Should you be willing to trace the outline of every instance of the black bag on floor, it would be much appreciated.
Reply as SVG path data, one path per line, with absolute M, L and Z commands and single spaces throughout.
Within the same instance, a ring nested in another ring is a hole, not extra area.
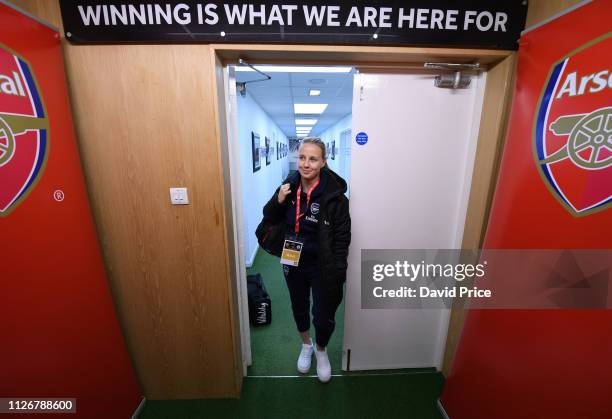
M 271 302 L 269 295 L 266 291 L 261 274 L 247 275 L 247 289 L 248 297 L 249 317 L 251 325 L 265 325 L 270 324 L 272 319 Z

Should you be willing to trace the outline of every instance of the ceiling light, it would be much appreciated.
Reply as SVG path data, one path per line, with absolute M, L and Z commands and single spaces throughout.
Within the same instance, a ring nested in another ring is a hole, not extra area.
M 316 119 L 295 119 L 295 124 L 298 125 L 314 125 L 316 124 L 318 120 Z
M 350 73 L 353 67 L 327 67 L 305 66 L 284 66 L 262 65 L 258 65 L 254 67 L 260 71 L 268 73 L 272 72 L 289 73 Z M 251 68 L 246 66 L 236 66 L 235 69 L 238 72 L 250 72 L 255 71 Z
M 299 114 L 322 114 L 328 106 L 328 104 L 294 104 L 294 113 Z
M 312 89 L 309 91 L 309 95 L 312 96 L 318 96 L 322 93 L 321 92 L 320 90 L 316 90 Z
M 297 126 L 296 124 L 296 129 L 301 130 L 311 130 L 312 128 L 312 126 Z

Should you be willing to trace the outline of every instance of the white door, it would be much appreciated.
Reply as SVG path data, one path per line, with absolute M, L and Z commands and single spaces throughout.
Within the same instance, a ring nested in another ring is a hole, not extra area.
M 474 160 L 484 85 L 484 75 L 474 77 L 469 88 L 454 90 L 434 87 L 432 74 L 384 74 L 366 73 L 362 71 L 355 78 L 353 99 L 351 153 L 351 185 L 350 208 L 352 220 L 352 232 L 346 293 L 343 368 L 353 370 L 428 367 L 441 368 L 450 311 L 431 309 L 394 309 L 361 310 L 360 249 L 447 249 L 460 248 Z M 363 131 L 369 136 L 366 144 L 358 145 L 354 136 Z

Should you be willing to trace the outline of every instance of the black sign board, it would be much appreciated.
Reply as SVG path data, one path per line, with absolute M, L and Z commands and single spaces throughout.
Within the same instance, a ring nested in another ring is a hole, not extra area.
M 298 2 L 261 0 L 257 2 L 225 1 L 156 1 L 60 0 L 62 16 L 67 39 L 74 43 L 282 43 L 352 45 L 398 45 L 443 46 L 501 49 L 515 49 L 526 19 L 527 1 L 517 0 L 371 0 L 366 3 L 347 1 L 306 0 Z

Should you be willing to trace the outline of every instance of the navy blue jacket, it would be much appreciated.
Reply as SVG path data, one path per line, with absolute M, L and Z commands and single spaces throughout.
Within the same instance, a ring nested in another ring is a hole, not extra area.
M 346 279 L 348 251 L 351 238 L 351 221 L 349 211 L 349 202 L 345 195 L 347 184 L 342 178 L 330 169 L 323 167 L 321 176 L 326 178 L 318 199 L 319 204 L 318 231 L 318 263 L 330 303 L 337 304 L 342 300 L 342 286 Z M 294 201 L 301 179 L 298 171 L 285 180 L 282 184 L 289 183 L 291 191 L 282 205 L 278 203 L 279 186 L 263 209 L 263 219 L 256 232 L 260 246 L 273 255 L 280 257 L 284 240 L 286 233 L 293 233 L 293 228 L 289 229 L 287 212 L 296 208 L 290 204 Z

